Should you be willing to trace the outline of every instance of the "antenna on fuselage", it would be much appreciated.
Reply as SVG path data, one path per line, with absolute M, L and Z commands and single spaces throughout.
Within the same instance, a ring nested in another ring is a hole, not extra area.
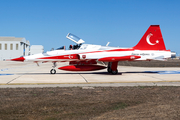
M 105 45 L 108 46 L 110 42 L 109 42 Z

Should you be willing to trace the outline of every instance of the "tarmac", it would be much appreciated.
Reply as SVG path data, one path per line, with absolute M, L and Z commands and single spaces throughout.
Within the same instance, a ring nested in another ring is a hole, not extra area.
M 53 63 L 40 63 L 38 67 L 36 63 L 21 62 L 7 61 L 0 61 L 0 88 L 4 88 L 31 87 L 78 87 L 76 86 L 84 87 L 84 89 L 90 89 L 94 87 L 105 86 L 103 87 L 110 86 L 108 87 L 129 86 L 180 86 L 180 68 L 178 67 L 140 67 L 122 66 L 118 66 L 118 68 L 119 74 L 115 75 L 109 74 L 106 69 L 101 70 L 97 71 L 91 71 L 81 72 L 83 71 L 76 72 L 64 71 L 57 69 L 56 70 L 57 74 L 50 74 L 50 69 L 51 71 Z M 66 63 L 62 62 L 63 63 L 57 63 L 57 68 L 63 66 L 68 65 L 67 61 Z

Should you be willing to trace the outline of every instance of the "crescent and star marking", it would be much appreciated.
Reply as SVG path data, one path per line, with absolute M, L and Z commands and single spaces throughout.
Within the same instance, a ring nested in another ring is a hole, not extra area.
M 154 35 L 150 33 L 151 34 L 147 35 L 146 40 L 149 45 L 154 45 L 160 42 L 158 41 L 160 40 L 156 40 L 156 43 L 151 43 L 150 41 L 150 37 Z

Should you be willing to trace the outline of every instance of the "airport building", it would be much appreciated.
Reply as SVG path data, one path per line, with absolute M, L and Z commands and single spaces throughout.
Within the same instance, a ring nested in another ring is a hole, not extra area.
M 12 58 L 16 58 L 22 56 L 29 55 L 30 47 L 30 42 L 24 38 L 8 37 L 0 37 L 0 60 L 10 59 Z

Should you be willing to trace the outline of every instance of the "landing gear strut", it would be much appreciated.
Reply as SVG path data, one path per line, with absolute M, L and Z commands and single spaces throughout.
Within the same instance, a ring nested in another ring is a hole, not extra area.
M 112 73 L 112 68 L 111 70 L 112 62 L 108 62 L 108 66 L 107 69 L 108 73 Z
M 55 66 L 56 67 L 57 66 L 56 62 L 53 62 L 53 66 L 52 67 L 54 68 L 50 70 L 51 75 L 52 74 L 56 74 Z
M 109 62 L 108 64 L 108 68 L 107 69 L 108 73 L 110 73 L 114 75 L 118 74 L 118 72 L 117 68 L 118 62 Z
M 111 68 L 107 68 L 108 73 L 112 73 L 112 69 Z

